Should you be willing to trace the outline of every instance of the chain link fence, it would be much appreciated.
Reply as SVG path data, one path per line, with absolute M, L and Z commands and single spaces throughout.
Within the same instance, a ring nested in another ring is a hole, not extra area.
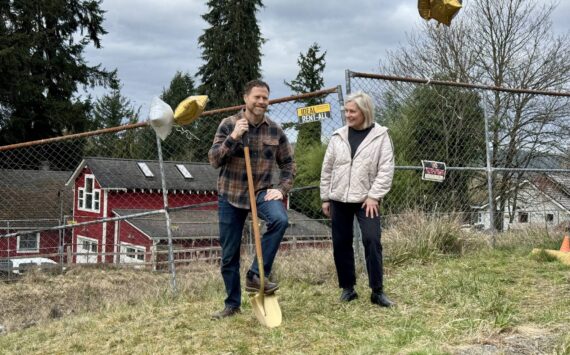
M 176 128 L 162 143 L 145 122 L 9 146 L 0 147 L 0 280 L 16 280 L 31 267 L 62 269 L 91 264 L 119 267 L 124 266 L 171 272 L 171 287 L 176 288 L 176 267 L 190 268 L 199 262 L 218 262 L 220 255 L 217 208 L 217 183 L 218 171 L 209 165 L 207 154 L 220 121 L 243 107 L 238 106 L 204 112 L 198 120 L 187 126 Z M 284 253 L 307 248 L 330 248 L 330 227 L 321 214 L 318 193 L 319 167 L 305 166 L 303 162 L 318 162 L 331 133 L 343 125 L 341 88 L 337 87 L 312 93 L 271 100 L 268 112 L 270 118 L 281 124 L 294 148 L 297 161 L 300 166 L 297 182 L 284 203 L 288 203 L 290 224 L 281 247 Z M 244 229 L 243 251 L 250 257 L 254 254 L 251 222 Z M 319 110 L 305 109 L 323 104 Z
M 466 228 L 479 229 L 492 232 L 527 228 L 531 225 L 543 227 L 548 231 L 567 232 L 570 220 L 570 164 L 568 145 L 570 138 L 570 93 L 521 89 L 511 89 L 427 79 L 409 78 L 355 72 L 346 70 L 347 93 L 363 90 L 374 98 L 377 108 L 377 122 L 389 128 L 395 149 L 396 167 L 393 187 L 383 203 L 382 209 L 386 217 L 384 225 L 388 225 L 408 210 L 437 215 L 455 215 Z
M 206 111 L 190 126 L 176 127 L 165 141 L 158 141 L 153 130 L 144 122 L 0 148 L 0 280 L 17 280 L 28 268 L 39 266 L 56 270 L 90 264 L 170 272 L 171 287 L 176 289 L 176 269 L 191 270 L 202 262 L 217 263 L 220 257 L 217 214 L 217 171 L 208 164 L 207 154 L 220 120 L 239 111 L 240 106 Z M 464 228 L 494 232 L 538 226 L 554 233 L 567 231 L 570 224 L 570 176 L 568 151 L 570 107 L 569 93 L 510 89 L 424 79 L 395 77 L 346 71 L 346 92 L 365 91 L 374 98 L 377 108 L 377 122 L 388 127 L 395 147 L 396 169 L 392 190 L 382 203 L 384 229 L 402 222 L 411 215 L 448 216 L 460 221 Z M 286 254 L 317 248 L 331 251 L 330 225 L 321 213 L 318 187 L 323 156 L 331 133 L 344 124 L 341 87 L 337 87 L 313 93 L 271 100 L 268 115 L 281 124 L 294 147 L 298 171 L 294 187 L 286 198 L 290 223 L 279 253 Z M 251 222 L 244 228 L 243 253 L 249 260 L 254 253 Z M 446 177 L 439 182 L 422 179 L 431 174 L 438 178 L 443 170 Z M 357 240 L 356 257 L 362 260 L 362 251 Z

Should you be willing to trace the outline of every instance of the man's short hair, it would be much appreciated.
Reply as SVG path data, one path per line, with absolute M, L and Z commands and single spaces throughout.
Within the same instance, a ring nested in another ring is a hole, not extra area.
M 265 87 L 270 93 L 270 89 L 268 84 L 262 80 L 256 79 L 257 80 L 252 80 L 246 83 L 244 87 L 244 95 L 248 95 L 254 87 Z

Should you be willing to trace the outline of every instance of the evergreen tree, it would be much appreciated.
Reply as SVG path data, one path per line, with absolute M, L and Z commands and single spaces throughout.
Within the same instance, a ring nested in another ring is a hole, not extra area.
M 294 192 L 290 194 L 290 207 L 302 213 L 310 218 L 315 218 L 319 219 L 324 217 L 321 211 L 321 204 L 319 187 L 320 183 L 320 173 L 322 168 L 322 164 L 327 146 L 322 144 L 312 145 L 311 149 L 301 152 L 297 148 L 295 158 L 298 168 L 295 180 L 295 186 L 303 189 Z
M 172 79 L 168 88 L 163 90 L 161 97 L 162 100 L 171 106 L 174 110 L 180 102 L 187 98 L 195 93 L 194 82 L 190 74 L 177 71 Z
M 86 64 L 82 55 L 85 48 L 90 42 L 100 49 L 100 36 L 107 33 L 102 26 L 104 12 L 99 7 L 99 2 L 67 1 L 46 1 L 22 0 L 4 3 L 0 8 L 0 15 L 3 21 L 0 30 L 0 74 L 0 104 L 9 114 L 2 116 L 2 143 L 11 143 L 39 139 L 59 135 L 65 130 L 69 132 L 83 131 L 88 121 L 87 115 L 91 105 L 74 98 L 79 84 L 92 86 L 112 82 L 115 72 L 110 73 L 97 66 L 91 67 Z
M 166 140 L 162 143 L 163 155 L 164 159 L 169 160 L 193 160 L 191 145 L 196 145 L 196 138 L 199 136 L 195 133 L 197 123 L 192 123 L 190 127 L 184 127 L 183 129 L 192 131 L 194 135 L 184 134 L 181 130 L 174 128 L 172 132 Z M 177 71 L 172 79 L 168 88 L 162 91 L 161 99 L 165 102 L 170 105 L 174 111 L 179 103 L 191 95 L 195 94 L 194 82 L 190 74 Z
M 76 96 L 78 85 L 89 86 L 106 85 L 115 80 L 115 72 L 108 72 L 99 66 L 88 66 L 82 55 L 87 45 L 92 44 L 97 48 L 101 47 L 100 37 L 106 33 L 102 26 L 104 12 L 100 7 L 100 1 L 82 1 L 76 0 L 58 1 L 20 0 L 18 1 L 2 1 L 0 5 L 0 83 L 0 145 L 40 139 L 61 135 L 66 132 L 71 133 L 84 131 L 89 125 L 88 114 L 92 106 L 89 100 L 82 101 Z M 54 157 L 53 166 L 58 166 L 58 156 L 62 152 L 51 152 L 50 156 Z M 65 168 L 71 168 L 81 157 L 74 157 Z
M 306 54 L 301 53 L 297 62 L 299 66 L 299 71 L 296 78 L 290 82 L 284 81 L 285 85 L 292 89 L 295 94 L 300 94 L 314 92 L 322 89 L 324 85 L 324 80 L 322 75 L 326 65 L 325 61 L 326 51 L 319 56 L 320 47 L 317 43 L 313 43 L 308 49 Z M 320 144 L 321 140 L 321 122 L 316 122 L 306 123 L 298 127 L 299 132 L 296 144 L 297 147 L 303 146 L 307 146 L 315 144 Z M 322 103 L 322 100 L 318 98 L 311 98 L 303 101 L 308 106 Z
M 117 82 L 111 85 L 111 93 L 103 96 L 96 101 L 93 109 L 92 118 L 92 129 L 111 128 L 126 124 L 137 123 L 140 109 L 135 109 L 130 100 L 122 95 L 120 86 Z M 135 149 L 136 131 L 130 130 L 120 132 L 105 134 L 93 137 L 89 141 L 85 149 L 85 154 L 93 156 L 107 156 L 119 158 L 135 158 Z
M 484 116 L 480 97 L 476 92 L 451 87 L 439 86 L 437 87 L 417 87 L 401 106 L 383 110 L 380 118 L 382 123 L 390 127 L 390 135 L 396 148 L 396 160 L 399 165 L 418 165 L 421 160 L 443 161 L 449 166 L 479 166 L 484 163 L 485 153 L 484 137 L 473 133 L 484 131 Z M 475 173 L 460 171 L 448 171 L 445 180 L 440 183 L 426 182 L 416 183 L 420 178 L 418 172 L 398 172 L 395 176 L 392 189 L 383 204 L 383 208 L 390 213 L 397 213 L 408 208 L 421 207 L 429 211 L 469 211 L 472 193 L 471 186 Z
M 201 80 L 201 85 L 198 92 L 209 97 L 209 108 L 220 108 L 243 104 L 243 88 L 248 81 L 261 78 L 261 46 L 264 40 L 261 36 L 256 17 L 257 10 L 263 6 L 262 0 L 246 0 L 238 1 L 216 0 L 209 0 L 207 4 L 210 11 L 201 17 L 210 25 L 199 38 L 199 43 L 202 49 L 202 58 L 205 64 L 200 67 L 197 75 Z M 207 161 L 207 153 L 211 145 L 219 121 L 213 120 L 197 120 L 196 129 L 197 135 L 201 139 L 194 152 L 194 161 Z
M 319 185 L 321 166 L 326 148 L 321 142 L 321 121 L 284 125 L 284 129 L 292 126 L 297 128 L 298 132 L 295 148 L 295 155 L 298 167 L 297 175 L 295 182 L 295 187 L 307 187 Z M 317 43 L 313 43 L 305 54 L 300 53 L 298 61 L 299 71 L 295 79 L 290 82 L 283 81 L 295 94 L 309 93 L 320 90 L 324 87 L 324 80 L 322 76 L 325 66 L 326 51 L 320 55 L 320 47 Z M 314 188 L 296 193 L 291 195 L 290 204 L 291 208 L 299 211 L 312 218 L 323 218 L 320 212 L 320 198 L 318 188 Z M 322 103 L 322 99 L 314 97 L 301 101 L 304 105 L 309 106 Z
M 130 123 L 136 123 L 137 121 L 138 112 L 132 105 L 130 100 L 122 95 L 120 86 L 117 82 L 116 84 L 111 85 L 111 93 L 103 96 L 99 99 L 96 102 L 93 109 L 93 120 L 94 128 L 97 129 L 114 127 Z
M 209 0 L 207 4 L 210 10 L 203 18 L 210 26 L 199 38 L 199 44 L 203 50 L 202 57 L 205 63 L 199 69 L 197 74 L 201 79 L 201 85 L 200 92 L 209 96 L 211 107 L 218 108 L 243 104 L 242 98 L 244 85 L 251 80 L 260 78 L 261 55 L 261 46 L 264 40 L 261 36 L 256 17 L 257 10 L 263 6 L 262 0 L 245 0 L 239 1 L 217 0 Z

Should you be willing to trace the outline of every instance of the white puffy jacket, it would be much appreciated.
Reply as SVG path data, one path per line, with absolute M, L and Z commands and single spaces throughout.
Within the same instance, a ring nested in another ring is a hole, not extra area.
M 386 128 L 375 123 L 372 129 L 359 146 L 353 158 L 351 160 L 351 150 L 348 138 L 348 126 L 343 127 L 334 132 L 328 145 L 324 159 L 321 173 L 320 196 L 323 201 L 333 200 L 347 203 L 355 203 L 362 202 L 368 197 L 379 201 L 384 197 L 391 187 L 394 170 L 394 159 L 392 143 Z

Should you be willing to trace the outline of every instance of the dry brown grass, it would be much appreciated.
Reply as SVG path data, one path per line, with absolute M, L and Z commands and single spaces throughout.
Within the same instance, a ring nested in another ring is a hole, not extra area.
M 396 265 L 411 260 L 426 262 L 442 256 L 458 256 L 470 251 L 485 249 L 488 245 L 487 238 L 484 234 L 465 230 L 461 228 L 461 221 L 457 215 L 428 215 L 412 210 L 392 218 L 390 227 L 385 230 L 382 236 L 386 258 L 388 262 Z
M 498 354 L 515 348 L 520 354 L 534 354 L 533 350 L 563 353 L 568 350 L 568 341 L 564 339 L 564 325 L 570 322 L 569 301 L 565 296 L 570 289 L 569 268 L 552 261 L 538 260 L 520 252 L 514 253 L 502 250 L 485 250 L 452 258 L 436 258 L 430 262 L 413 262 L 387 266 L 386 289 L 390 297 L 398 302 L 398 308 L 387 310 L 370 305 L 365 274 L 359 269 L 357 290 L 361 297 L 351 304 L 340 304 L 330 250 L 297 250 L 279 256 L 276 273 L 281 283 L 278 298 L 285 318 L 281 327 L 271 330 L 260 327 L 244 294 L 242 315 L 216 323 L 208 318 L 210 314 L 221 307 L 224 293 L 217 266 L 205 265 L 197 269 L 177 268 L 179 296 L 171 296 L 168 275 L 145 271 L 85 268 L 70 271 L 60 276 L 30 275 L 19 284 L 2 285 L 10 291 L 1 300 L 3 305 L 9 298 L 25 307 L 31 304 L 14 296 L 23 291 L 34 297 L 32 308 L 22 309 L 11 317 L 32 317 L 32 311 L 49 310 L 54 298 L 59 306 L 64 301 L 75 305 L 73 311 L 53 320 L 46 312 L 26 329 L 13 329 L 0 338 L 0 353 L 106 353 L 225 353 L 248 354 L 314 353 L 333 354 L 355 353 L 476 354 L 492 348 Z M 251 260 L 243 260 L 244 270 Z
M 53 275 L 37 270 L 31 270 L 17 282 L 1 284 L 0 301 L 2 308 L 0 323 L 8 331 L 26 328 L 54 319 L 76 314 L 103 310 L 124 304 L 131 305 L 151 299 L 157 299 L 167 296 L 171 293 L 170 274 L 125 268 L 105 267 L 84 267 L 76 266 L 68 269 L 59 275 Z M 218 272 L 214 265 L 202 265 L 198 273 L 195 266 L 190 270 L 180 267 L 177 281 L 179 290 L 191 296 L 203 289 L 213 280 L 213 274 Z
M 66 270 L 61 274 L 55 275 L 36 270 L 31 270 L 17 282 L 1 284 L 0 301 L 2 308 L 0 316 L 0 324 L 9 332 L 45 323 L 51 320 L 77 314 L 100 311 L 122 305 L 134 305 L 145 301 L 172 296 L 171 278 L 170 274 L 129 268 L 120 268 L 104 266 L 76 266 Z M 330 281 L 336 277 L 331 250 L 309 249 L 285 252 L 280 257 L 281 262 L 276 263 L 271 279 L 280 280 L 286 274 L 287 280 L 298 281 L 313 285 L 318 285 Z M 190 298 L 200 297 L 218 292 L 220 284 L 219 265 L 195 262 L 191 266 L 177 265 L 176 285 L 178 293 Z M 242 259 L 242 276 L 246 271 L 251 262 L 252 258 L 247 256 Z M 295 255 L 292 259 L 286 255 Z
M 394 230 L 386 229 L 383 242 L 388 257 L 401 255 L 385 265 L 386 291 L 399 305 L 393 309 L 380 309 L 370 304 L 366 274 L 359 264 L 357 291 L 362 297 L 348 305 L 340 303 L 331 249 L 290 250 L 279 255 L 272 277 L 280 281 L 279 301 L 284 315 L 283 326 L 271 330 L 260 327 L 244 294 L 242 315 L 216 323 L 209 319 L 210 314 L 221 307 L 224 296 L 223 286 L 217 265 L 201 264 L 177 267 L 177 295 L 171 294 L 170 275 L 142 270 L 107 268 L 71 268 L 61 275 L 30 273 L 17 283 L 0 284 L 1 323 L 9 330 L 0 339 L 0 353 L 117 353 L 225 353 L 248 354 L 315 353 L 330 354 L 353 353 L 476 354 L 489 350 L 499 354 L 515 350 L 520 354 L 549 353 L 564 354 L 570 351 L 567 329 L 570 319 L 568 294 L 570 287 L 569 268 L 543 256 L 528 254 L 532 247 L 557 239 L 530 233 L 526 235 L 506 234 L 497 240 L 498 248 L 490 248 L 485 237 L 462 230 L 455 220 L 409 216 L 408 221 Z M 250 265 L 251 257 L 242 259 L 242 272 Z
M 544 228 L 535 226 L 520 230 L 509 230 L 497 236 L 496 241 L 496 248 L 510 249 L 523 248 L 531 250 L 532 248 L 551 249 L 559 250 L 563 237 L 563 233 L 555 233 L 549 232 Z

